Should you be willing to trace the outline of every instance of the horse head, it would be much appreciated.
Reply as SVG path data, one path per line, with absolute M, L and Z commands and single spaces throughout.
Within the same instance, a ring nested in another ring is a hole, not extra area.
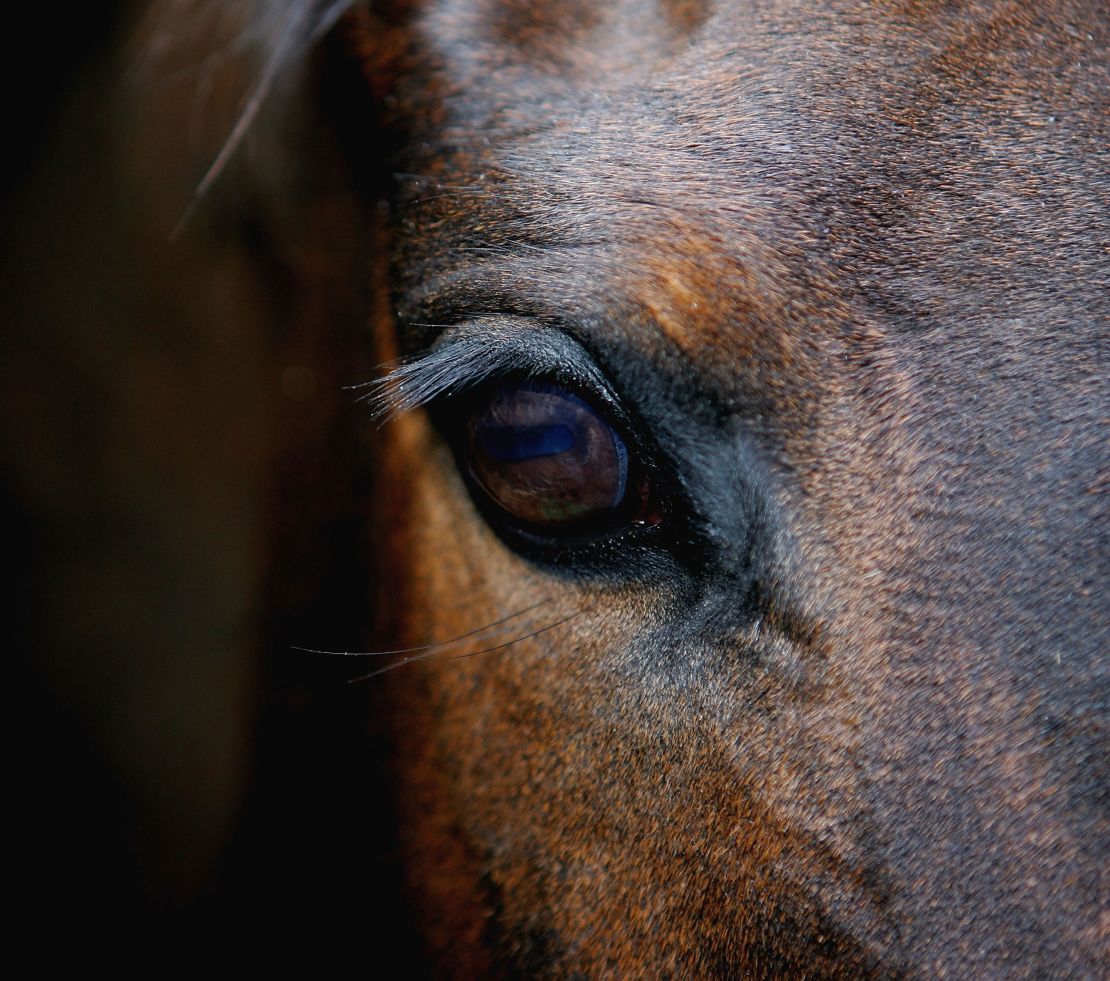
M 558 976 L 1092 976 L 1105 969 L 1106 705 L 1103 466 L 1108 262 L 1107 10 L 1102 5 L 622 2 L 443 0 L 352 18 L 345 33 L 381 103 L 395 183 L 389 198 L 389 298 L 375 316 L 376 351 L 398 362 L 371 399 L 383 416 L 383 587 L 405 668 L 388 674 L 407 874 L 439 966 L 465 975 L 509 968 Z

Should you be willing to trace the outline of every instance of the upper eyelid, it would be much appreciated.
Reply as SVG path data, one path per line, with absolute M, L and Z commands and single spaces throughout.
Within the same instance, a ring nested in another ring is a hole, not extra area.
M 616 409 L 621 409 L 607 382 L 580 346 L 563 332 L 514 318 L 464 323 L 446 329 L 429 349 L 397 363 L 382 377 L 363 386 L 369 390 L 361 398 L 370 405 L 374 419 L 386 421 L 446 397 L 454 396 L 475 388 L 492 379 L 511 375 L 554 378 L 585 389 Z
M 465 339 L 440 348 L 435 348 L 397 363 L 384 375 L 365 386 L 370 390 L 361 398 L 370 406 L 372 418 L 382 421 L 390 420 L 445 397 L 473 388 L 494 377 L 513 371 L 512 359 L 498 356 L 473 339 Z

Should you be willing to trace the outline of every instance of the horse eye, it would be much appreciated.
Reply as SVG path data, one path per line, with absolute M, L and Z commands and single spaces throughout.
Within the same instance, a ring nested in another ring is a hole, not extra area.
M 545 532 L 596 525 L 625 514 L 630 481 L 630 462 L 625 443 L 601 412 L 581 397 L 557 385 L 531 381 L 505 383 L 475 409 L 466 426 L 467 463 L 473 480 L 497 506 L 518 523 Z M 646 486 L 635 488 L 646 499 Z

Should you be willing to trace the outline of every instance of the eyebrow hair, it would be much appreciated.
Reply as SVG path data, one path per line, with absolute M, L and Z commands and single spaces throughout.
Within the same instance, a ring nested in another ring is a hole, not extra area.
M 514 347 L 492 344 L 488 336 L 465 336 L 436 346 L 415 356 L 397 361 L 383 377 L 356 387 L 368 389 L 359 399 L 370 406 L 372 419 L 385 422 L 444 397 L 452 396 L 473 388 L 493 378 L 510 374 L 534 376 L 540 373 L 540 368 L 528 353 Z

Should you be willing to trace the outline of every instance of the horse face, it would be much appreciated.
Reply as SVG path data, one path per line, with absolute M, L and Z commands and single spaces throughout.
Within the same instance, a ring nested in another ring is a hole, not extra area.
M 388 122 L 402 135 L 392 248 L 393 310 L 378 329 L 382 348 L 411 356 L 391 397 L 412 411 L 386 429 L 391 606 L 402 643 L 415 646 L 461 637 L 387 678 L 395 700 L 402 820 L 412 884 L 439 965 L 461 975 L 511 968 L 554 974 L 794 976 L 1097 974 L 1106 951 L 1098 888 L 1106 851 L 1104 620 L 1096 592 L 1100 558 L 1097 342 L 1107 320 L 1107 17 L 1093 5 L 770 4 L 443 0 L 367 25 L 362 47 L 370 76 L 393 75 Z

